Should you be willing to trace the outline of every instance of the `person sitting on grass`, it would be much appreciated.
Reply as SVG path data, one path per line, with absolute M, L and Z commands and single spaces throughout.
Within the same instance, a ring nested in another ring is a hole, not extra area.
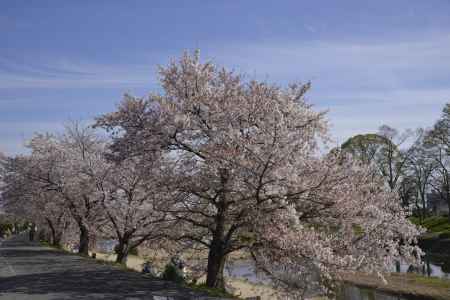
M 156 271 L 153 267 L 150 261 L 148 259 L 143 265 L 142 273 L 147 274 L 148 274 L 155 277 L 157 276 L 157 272 Z

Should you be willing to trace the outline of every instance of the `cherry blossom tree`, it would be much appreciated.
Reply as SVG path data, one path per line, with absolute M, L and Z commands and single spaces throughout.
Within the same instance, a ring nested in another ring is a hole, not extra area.
M 170 237 L 174 240 L 195 245 L 208 251 L 207 275 L 206 284 L 211 287 L 223 287 L 223 270 L 228 256 L 237 250 L 251 252 L 257 267 L 270 275 L 277 288 L 305 292 L 301 282 L 307 276 L 310 284 L 324 287 L 338 277 L 341 270 L 359 270 L 371 272 L 380 272 L 387 269 L 393 261 L 401 258 L 413 262 L 421 252 L 413 244 L 419 231 L 409 222 L 394 193 L 386 189 L 381 179 L 367 166 L 354 163 L 350 157 L 342 158 L 339 152 L 323 156 L 319 146 L 329 141 L 325 113 L 314 111 L 304 98 L 311 84 L 293 84 L 285 88 L 263 82 L 245 81 L 243 76 L 217 67 L 211 63 L 201 63 L 197 52 L 193 57 L 188 54 L 160 69 L 160 80 L 164 93 L 151 95 L 146 99 L 135 99 L 128 95 L 115 111 L 98 119 L 98 125 L 107 128 L 114 136 L 114 150 L 121 156 L 143 156 L 163 150 L 172 158 L 167 188 L 175 192 L 167 211 L 179 224 Z
M 1 191 L 2 195 L 1 203 L 3 211 L 11 215 L 24 218 L 28 215 L 33 215 L 33 210 L 29 209 L 30 205 L 29 192 L 32 188 L 27 183 L 21 171 L 26 163 L 26 159 L 23 157 L 17 157 L 15 158 L 7 158 L 3 159 L 1 164 L 2 168 L 2 178 L 3 182 Z M 30 219 L 35 219 L 37 218 L 31 217 Z
M 103 158 L 104 142 L 98 139 L 90 129 L 82 127 L 74 123 L 72 127 L 67 127 L 65 134 L 59 137 L 47 134 L 36 134 L 29 143 L 31 152 L 23 172 L 28 180 L 37 186 L 38 190 L 43 191 L 48 200 L 49 191 L 53 193 L 52 197 L 61 201 L 77 225 L 79 232 L 79 252 L 85 255 L 88 254 L 90 238 L 97 228 L 97 222 L 103 218 L 103 212 L 101 205 L 104 195 L 98 188 L 101 181 L 106 176 L 108 167 Z M 40 194 L 36 192 L 32 196 L 37 199 Z
M 51 237 L 50 241 L 54 246 L 61 247 L 64 234 L 69 227 L 70 219 L 69 213 L 61 197 L 54 191 L 44 188 L 29 177 L 29 168 L 31 165 L 31 160 L 25 156 L 18 156 L 13 158 L 9 158 L 4 164 L 5 172 L 5 184 L 3 190 L 3 204 L 6 211 L 32 223 L 40 228 L 46 228 Z
M 105 182 L 102 186 L 107 195 L 102 203 L 106 216 L 107 222 L 105 222 L 100 230 L 103 235 L 109 238 L 113 238 L 118 240 L 118 244 L 116 248 L 117 257 L 116 262 L 125 264 L 129 252 L 144 243 L 149 247 L 156 245 L 165 236 L 165 232 L 171 224 L 163 208 L 165 204 L 166 194 L 161 187 L 164 183 L 160 174 L 161 163 L 163 159 L 152 158 L 151 163 L 141 165 L 139 159 L 131 157 L 124 160 L 114 161 L 114 165 L 110 170 Z
M 30 221 L 47 225 L 55 244 L 60 245 L 63 232 L 67 228 L 69 216 L 77 224 L 79 233 L 79 253 L 87 254 L 90 240 L 94 235 L 98 237 L 118 240 L 117 261 L 124 264 L 129 252 L 144 243 L 156 242 L 164 236 L 165 228 L 171 225 L 161 207 L 169 193 L 160 187 L 164 184 L 164 158 L 154 153 L 151 160 L 147 156 L 146 164 L 141 166 L 139 159 L 131 157 L 125 159 L 112 155 L 107 149 L 105 141 L 99 139 L 92 129 L 73 124 L 68 127 L 63 135 L 59 136 L 37 134 L 30 142 L 31 155 L 12 160 L 8 197 L 17 209 L 27 208 L 20 213 L 16 208 L 15 213 L 24 216 Z

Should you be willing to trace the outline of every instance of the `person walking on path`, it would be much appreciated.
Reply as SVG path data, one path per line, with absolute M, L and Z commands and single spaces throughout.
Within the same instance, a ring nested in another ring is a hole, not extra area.
M 33 225 L 31 225 L 29 231 L 29 241 L 32 242 L 34 241 L 35 234 L 37 230 L 37 226 Z

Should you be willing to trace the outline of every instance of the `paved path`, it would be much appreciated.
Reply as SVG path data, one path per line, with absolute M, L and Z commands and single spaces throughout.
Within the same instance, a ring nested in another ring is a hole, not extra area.
M 138 300 L 143 299 L 158 300 L 219 299 L 209 297 L 165 281 L 148 278 L 136 272 L 126 271 L 117 267 L 101 264 L 89 258 L 85 258 L 26 242 L 24 236 L 18 236 L 9 240 L 0 242 L 0 300 L 35 300 L 72 299 L 76 300 L 87 299 L 117 299 Z

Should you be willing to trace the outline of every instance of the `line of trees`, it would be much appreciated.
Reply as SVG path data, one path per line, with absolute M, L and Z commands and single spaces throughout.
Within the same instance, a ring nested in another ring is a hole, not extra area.
M 393 191 L 399 180 L 393 168 L 390 188 L 385 187 L 383 177 L 376 174 L 371 164 L 362 164 L 340 150 L 322 154 L 329 138 L 325 113 L 314 111 L 304 98 L 311 84 L 293 84 L 285 89 L 265 82 L 245 81 L 242 76 L 218 67 L 209 62 L 201 63 L 197 54 L 187 54 L 158 71 L 163 92 L 140 99 L 126 95 L 115 111 L 97 118 L 94 128 L 71 124 L 62 135 L 37 134 L 27 143 L 31 153 L 8 158 L 5 163 L 3 205 L 7 211 L 48 228 L 55 244 L 77 237 L 80 253 L 87 254 L 93 237 L 114 238 L 119 242 L 117 261 L 123 263 L 131 250 L 143 244 L 158 245 L 169 251 L 176 249 L 195 251 L 206 257 L 206 264 L 190 268 L 206 272 L 206 284 L 210 287 L 224 287 L 224 267 L 231 254 L 237 251 L 247 252 L 253 259 L 257 268 L 272 278 L 275 287 L 302 297 L 306 289 L 320 287 L 326 292 L 341 271 L 352 270 L 378 272 L 388 269 L 399 259 L 416 262 L 421 252 L 414 244 L 419 231 L 407 219 L 407 213 L 400 204 L 398 193 Z M 203 264 L 203 260 L 195 260 L 190 264 Z
M 376 174 L 384 178 L 385 184 L 393 191 L 398 193 L 403 207 L 412 209 L 416 215 L 422 219 L 428 215 L 434 213 L 431 201 L 440 200 L 445 203 L 450 211 L 450 179 L 449 175 L 450 167 L 450 104 L 447 104 L 444 108 L 441 116 L 430 129 L 407 130 L 401 133 L 395 129 L 386 125 L 381 126 L 378 133 L 372 134 L 357 135 L 347 140 L 341 147 L 344 152 L 349 152 L 363 164 L 371 166 Z M 432 200 L 430 195 L 434 195 Z

